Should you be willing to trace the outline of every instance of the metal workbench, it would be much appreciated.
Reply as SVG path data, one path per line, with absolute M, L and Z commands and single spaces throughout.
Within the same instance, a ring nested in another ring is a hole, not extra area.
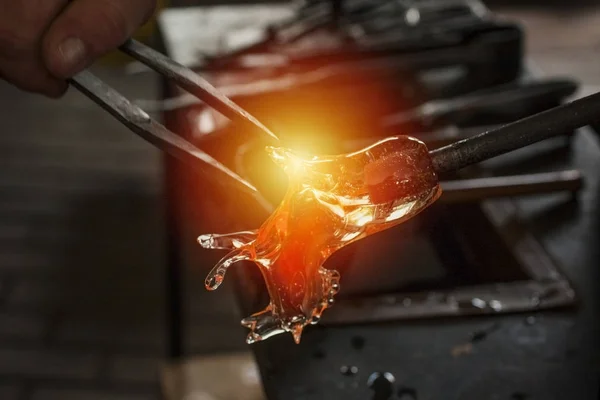
M 571 146 L 551 153 L 552 165 L 558 167 L 579 168 L 586 176 L 585 187 L 575 200 L 565 195 L 544 196 L 518 201 L 519 213 L 548 252 L 561 265 L 561 269 L 573 283 L 580 302 L 578 309 L 528 314 L 392 323 L 345 327 L 316 326 L 307 330 L 300 345 L 295 345 L 288 335 L 282 335 L 251 346 L 259 365 L 268 399 L 370 399 L 373 393 L 366 384 L 368 378 L 374 371 L 389 372 L 395 376 L 395 398 L 410 399 L 598 399 L 600 395 L 600 167 L 600 147 L 597 134 L 587 127 L 577 132 Z M 191 57 L 189 43 L 193 43 L 193 28 L 188 31 L 175 22 L 179 18 L 194 20 L 189 11 L 186 15 L 171 13 L 160 20 L 165 48 L 170 55 L 184 62 Z M 494 163 L 508 173 L 519 172 L 508 160 L 523 157 L 534 149 L 525 149 Z M 472 341 L 472 334 L 492 327 L 482 340 Z M 341 374 L 342 366 L 357 366 L 357 374 Z M 535 172 L 536 162 L 527 162 L 528 171 Z M 175 340 L 173 355 L 182 355 Z M 211 229 L 198 226 L 198 233 Z

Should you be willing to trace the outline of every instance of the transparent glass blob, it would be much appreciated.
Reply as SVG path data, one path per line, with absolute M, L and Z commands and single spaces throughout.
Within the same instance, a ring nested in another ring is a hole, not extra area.
M 440 196 L 441 190 L 426 147 L 421 141 L 407 136 L 387 138 L 359 151 L 348 154 L 307 158 L 285 148 L 268 147 L 267 151 L 274 162 L 282 168 L 289 178 L 289 185 L 282 202 L 258 230 L 224 234 L 209 234 L 200 236 L 198 240 L 201 246 L 208 249 L 223 249 L 231 251 L 210 272 L 205 282 L 208 290 L 218 289 L 229 267 L 240 260 L 251 260 L 258 266 L 264 278 L 271 300 L 265 309 L 242 320 L 242 325 L 250 329 L 247 342 L 252 343 L 289 331 L 298 344 L 305 326 L 317 323 L 325 309 L 331 306 L 340 288 L 338 272 L 324 268 L 322 263 L 337 250 L 355 241 L 398 224 L 414 216 L 431 204 Z

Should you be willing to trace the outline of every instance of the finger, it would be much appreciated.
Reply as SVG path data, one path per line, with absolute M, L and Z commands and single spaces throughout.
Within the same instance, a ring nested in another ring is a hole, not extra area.
M 26 91 L 40 93 L 54 98 L 59 97 L 66 91 L 67 85 L 65 81 L 57 79 L 50 75 L 40 60 L 39 53 L 33 45 L 26 50 L 20 51 L 14 51 L 9 55 L 2 53 L 7 53 L 0 51 L 0 79 L 4 79 L 19 88 Z
M 134 33 L 136 29 L 150 18 L 154 9 L 155 0 L 76 0 L 65 9 L 56 19 L 46 34 L 43 43 L 43 58 L 47 68 L 54 77 L 64 79 L 69 78 L 87 67 L 100 57 L 121 45 Z
M 59 98 L 65 93 L 68 87 L 66 82 L 55 78 L 49 75 L 45 69 L 41 69 L 32 63 L 25 64 L 19 63 L 4 63 L 0 69 L 0 79 L 4 79 L 20 89 L 26 91 L 42 94 L 52 98 Z
M 0 2 L 0 77 L 24 90 L 41 93 L 53 97 L 58 97 L 63 94 L 66 89 L 66 83 L 62 82 L 51 75 L 46 69 L 42 61 L 41 50 L 41 45 L 43 34 L 57 15 L 62 11 L 68 0 L 29 0 L 16 3 Z

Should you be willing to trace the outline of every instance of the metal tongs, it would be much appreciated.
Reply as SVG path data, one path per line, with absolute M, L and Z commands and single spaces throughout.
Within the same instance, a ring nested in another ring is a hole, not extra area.
M 558 135 L 564 134 L 575 129 L 600 120 L 600 93 L 591 95 L 483 133 L 431 151 L 432 162 L 437 173 L 448 173 Z M 130 129 L 160 149 L 188 164 L 203 170 L 207 165 L 220 176 L 224 176 L 241 184 L 242 189 L 254 195 L 258 192 L 254 186 L 207 154 L 152 119 L 141 109 L 89 72 L 85 71 L 71 79 L 70 83 L 108 111 Z M 274 134 L 253 117 L 215 89 L 194 72 L 159 53 L 131 39 L 121 47 L 122 51 L 171 79 L 176 83 L 234 121 L 258 131 L 272 140 L 279 140 Z
M 131 130 L 155 146 L 185 163 L 204 172 L 208 166 L 217 177 L 224 177 L 237 183 L 245 191 L 253 194 L 258 191 L 253 185 L 209 155 L 153 119 L 139 107 L 133 104 L 122 95 L 90 72 L 84 71 L 70 79 L 69 83 L 106 110 Z M 246 130 L 259 133 L 271 140 L 278 140 L 277 136 L 255 118 L 218 91 L 196 73 L 162 54 L 134 40 L 130 40 L 119 48 L 125 53 L 170 79 L 178 85 L 242 127 Z

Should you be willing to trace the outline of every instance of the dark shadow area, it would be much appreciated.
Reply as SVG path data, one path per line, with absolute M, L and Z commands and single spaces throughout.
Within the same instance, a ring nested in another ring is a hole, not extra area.
M 563 197 L 548 207 L 540 210 L 532 215 L 528 220 L 530 224 L 536 227 L 536 231 L 540 232 L 544 232 L 548 234 L 563 229 L 565 224 L 570 224 L 578 217 L 581 211 L 581 205 L 576 196 L 568 196 L 563 196 Z M 547 218 L 552 214 L 552 219 Z
M 69 204 L 69 214 L 64 227 L 71 232 L 73 239 L 64 255 L 64 260 L 56 260 L 56 265 L 62 265 L 57 280 L 53 285 L 63 300 L 59 313 L 61 321 L 56 328 L 56 341 L 69 340 L 68 336 L 72 335 L 81 339 L 88 337 L 92 344 L 101 346 L 134 348 L 149 345 L 159 354 L 163 340 L 164 289 L 162 283 L 163 252 L 162 211 L 160 199 L 156 196 L 148 196 L 125 190 L 112 194 L 100 194 L 83 197 Z
M 18 399 L 156 399 L 159 393 L 159 372 L 166 355 L 165 248 L 164 200 L 161 178 L 163 168 L 159 152 L 116 122 L 92 102 L 73 91 L 57 102 L 24 93 L 0 82 L 1 116 L 4 123 L 0 138 L 0 313 L 0 398 L 10 400 L 17 397 L 4 397 L 5 393 L 17 393 Z M 188 350 L 203 353 L 227 350 L 244 344 L 237 317 L 233 319 L 227 300 L 227 288 L 216 294 L 206 292 L 203 285 L 205 271 L 192 259 L 185 283 L 189 285 L 186 307 L 189 311 L 185 332 Z M 94 72 L 132 99 L 151 92 L 155 76 L 125 77 L 120 70 L 100 67 Z
M 568 2 L 561 0 L 524 0 L 520 1 L 502 0 L 484 0 L 484 4 L 493 10 L 498 12 L 497 8 L 504 7 L 509 7 L 512 9 L 534 8 L 539 10 L 542 9 L 548 9 L 551 11 L 572 11 L 576 10 L 581 11 L 582 8 L 592 8 L 598 4 L 595 0 L 579 0 Z

